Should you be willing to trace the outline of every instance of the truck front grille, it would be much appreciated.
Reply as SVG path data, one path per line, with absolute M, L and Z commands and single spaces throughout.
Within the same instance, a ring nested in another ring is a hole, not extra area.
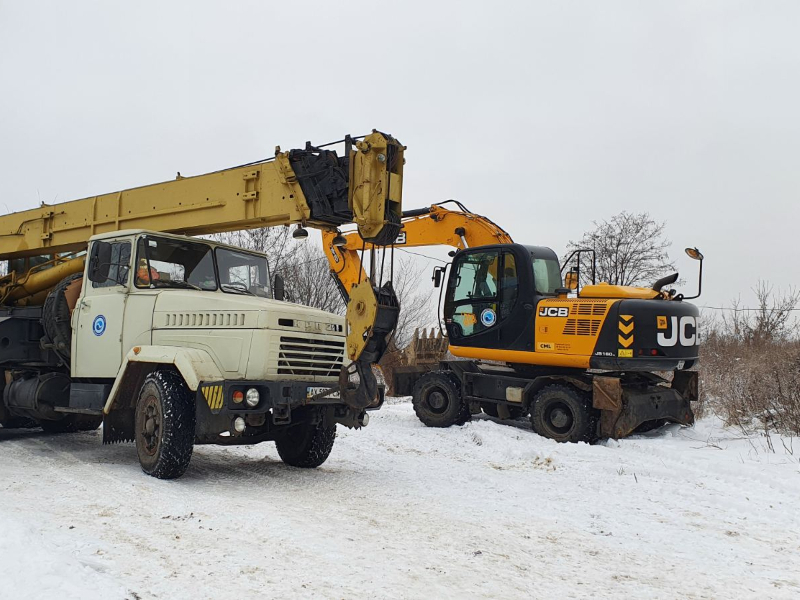
M 289 336 L 281 336 L 278 365 L 278 374 L 289 375 L 305 375 L 334 376 L 338 375 L 342 367 L 344 354 L 344 341 L 319 339 Z

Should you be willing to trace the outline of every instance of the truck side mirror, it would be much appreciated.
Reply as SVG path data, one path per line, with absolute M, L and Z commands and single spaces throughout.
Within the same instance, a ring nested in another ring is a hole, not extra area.
M 285 298 L 285 285 L 284 278 L 280 274 L 276 274 L 274 278 L 273 291 L 273 296 L 275 300 L 283 301 Z
M 109 273 L 111 264 L 112 248 L 111 243 L 100 241 L 93 241 L 88 273 L 88 277 L 90 281 L 98 283 L 103 283 L 109 279 Z

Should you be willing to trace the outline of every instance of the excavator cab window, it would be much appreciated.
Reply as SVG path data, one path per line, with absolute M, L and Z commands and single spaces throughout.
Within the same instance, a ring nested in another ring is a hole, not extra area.
M 451 337 L 455 338 L 472 336 L 492 328 L 501 320 L 508 316 L 516 303 L 518 294 L 518 285 L 516 263 L 511 252 L 489 251 L 463 252 L 454 264 L 454 271 L 448 283 L 444 310 L 445 318 L 448 323 Z
M 532 260 L 535 288 L 539 294 L 548 295 L 555 295 L 556 290 L 562 286 L 560 266 L 557 260 L 532 256 Z

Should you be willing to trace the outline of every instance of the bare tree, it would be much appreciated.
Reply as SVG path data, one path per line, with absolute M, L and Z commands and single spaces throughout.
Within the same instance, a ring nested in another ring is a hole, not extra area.
M 290 263 L 301 247 L 300 245 L 295 243 L 291 236 L 291 230 L 287 227 L 268 227 L 251 229 L 215 234 L 207 237 L 219 242 L 267 254 L 270 268 L 273 274 L 281 271 L 285 263 Z
M 650 285 L 670 271 L 674 271 L 675 265 L 669 260 L 668 251 L 670 243 L 665 236 L 665 222 L 658 222 L 651 218 L 648 212 L 631 213 L 624 211 L 607 220 L 593 222 L 594 228 L 586 232 L 580 240 L 568 242 L 568 254 L 578 249 L 586 248 L 593 249 L 596 255 L 596 272 L 597 280 L 619 285 Z M 591 254 L 586 252 L 582 259 L 581 270 L 582 284 L 590 280 L 592 271 Z
M 797 334 L 797 324 L 792 318 L 800 299 L 800 290 L 791 287 L 786 292 L 775 291 L 774 286 L 764 281 L 759 281 L 753 291 L 756 295 L 757 305 L 754 309 L 741 308 L 741 299 L 733 300 L 730 312 L 722 315 L 723 331 L 728 335 L 749 344 L 769 343 L 782 341 Z
M 346 307 L 337 286 L 331 276 L 328 262 L 320 246 L 312 241 L 297 243 L 292 255 L 285 259 L 279 271 L 274 271 L 284 277 L 287 300 L 339 314 L 344 314 Z

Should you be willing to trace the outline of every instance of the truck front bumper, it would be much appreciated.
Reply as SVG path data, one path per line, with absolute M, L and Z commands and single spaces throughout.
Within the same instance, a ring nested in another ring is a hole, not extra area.
M 366 424 L 365 412 L 379 409 L 384 402 L 385 386 L 379 386 L 378 397 L 375 403 L 365 409 L 355 409 L 346 405 L 338 396 L 336 384 L 301 381 L 272 381 L 227 380 L 211 382 L 201 382 L 196 393 L 196 443 L 226 443 L 231 444 L 252 443 L 272 438 L 271 432 L 278 432 L 293 423 L 292 413 L 298 410 L 315 410 L 319 417 L 350 427 L 360 427 Z M 258 402 L 254 404 L 246 402 L 249 390 L 257 390 Z M 236 425 L 237 419 L 246 426 L 243 431 L 238 431 Z M 228 432 L 227 439 L 220 439 L 221 432 Z M 258 440 L 254 439 L 253 432 L 257 432 Z

